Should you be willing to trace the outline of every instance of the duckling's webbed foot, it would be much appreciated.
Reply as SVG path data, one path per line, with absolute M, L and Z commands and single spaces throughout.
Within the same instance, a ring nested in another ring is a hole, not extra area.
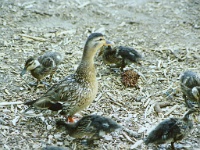
M 49 88 L 51 86 L 49 84 L 43 81 L 38 81 L 36 82 L 31 82 L 30 81 L 29 86 L 38 88 L 39 87 L 44 87 L 45 85 L 45 88 Z
M 187 107 L 189 108 L 193 108 L 193 105 L 192 105 L 191 101 L 188 100 L 186 96 L 187 95 L 183 95 L 183 97 L 185 101 Z
M 171 149 L 174 150 L 175 150 L 174 143 L 175 142 L 171 142 Z
M 85 146 L 89 146 L 94 145 L 94 140 L 92 139 L 86 139 L 88 140 L 83 140 L 82 139 L 81 144 Z
M 38 82 L 31 82 L 27 84 L 32 87 L 37 87 L 38 86 Z
M 194 107 L 191 101 L 189 100 L 185 100 L 186 106 L 189 108 L 193 108 Z
M 39 83 L 42 84 L 47 88 L 51 87 L 49 86 L 51 85 L 46 82 L 42 81 Z

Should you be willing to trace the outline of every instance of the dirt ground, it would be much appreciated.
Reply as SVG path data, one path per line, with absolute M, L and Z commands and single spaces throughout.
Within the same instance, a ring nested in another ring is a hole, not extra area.
M 0 106 L 0 149 L 4 149 L 8 150 L 13 149 L 17 150 L 26 149 L 39 149 L 51 145 L 63 147 L 67 149 L 127 150 L 132 149 L 135 143 L 145 137 L 150 129 L 163 119 L 171 117 L 181 117 L 187 110 L 180 90 L 179 81 L 179 74 L 186 70 L 191 70 L 200 74 L 200 4 L 199 0 L 129 0 L 121 1 L 109 0 L 105 1 L 101 0 L 90 0 L 86 1 L 82 0 L 17 0 L 13 1 L 7 0 L 0 0 L 0 92 L 0 102 L 9 102 L 33 100 L 41 96 L 47 90 L 41 87 L 36 90 L 29 87 L 27 83 L 35 81 L 35 79 L 28 74 L 22 78 L 19 76 L 25 61 L 29 56 L 42 54 L 46 51 L 57 51 L 65 55 L 65 60 L 54 77 L 52 84 L 57 82 L 65 76 L 74 72 L 81 59 L 84 44 L 89 34 L 93 32 L 102 32 L 108 40 L 114 41 L 116 45 L 130 46 L 142 53 L 144 58 L 140 65 L 131 64 L 127 69 L 133 69 L 141 75 L 138 84 L 138 88 L 126 88 L 122 85 L 121 80 L 120 71 L 113 71 L 109 67 L 104 65 L 100 57 L 95 60 L 99 85 L 98 95 L 92 104 L 86 109 L 80 113 L 81 115 L 92 114 L 97 114 L 110 117 L 121 125 L 127 128 L 130 132 L 121 131 L 110 134 L 100 141 L 96 141 L 94 147 L 85 147 L 78 141 L 61 132 L 55 131 L 55 120 L 61 116 L 29 117 L 22 115 L 23 112 L 27 107 L 23 105 Z M 194 121 L 194 128 L 191 133 L 183 140 L 175 145 L 177 149 L 196 150 L 200 148 L 200 116 L 196 113 L 191 117 Z M 152 108 L 158 102 L 170 102 L 172 105 L 162 108 L 163 116 L 158 115 Z M 153 149 L 153 147 L 146 147 L 143 143 L 135 149 Z M 163 145 L 157 149 L 169 149 L 169 145 Z

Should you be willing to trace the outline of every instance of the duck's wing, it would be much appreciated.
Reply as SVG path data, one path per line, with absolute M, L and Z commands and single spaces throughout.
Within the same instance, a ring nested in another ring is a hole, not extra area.
M 75 100 L 78 99 L 78 96 L 80 93 L 79 87 L 81 86 L 76 80 L 73 75 L 67 77 L 51 87 L 44 95 L 31 103 L 31 102 L 24 103 L 27 105 L 30 105 L 35 107 L 39 109 L 48 109 L 56 111 L 62 109 L 63 107 L 62 103 L 63 105 L 66 101 L 69 106 L 68 107 L 76 105 L 77 101 Z
M 75 98 L 78 98 L 78 95 L 80 95 L 81 89 L 82 87 L 80 83 L 76 81 L 75 75 L 71 75 L 66 77 L 64 77 L 66 78 L 62 80 L 56 84 L 51 87 L 44 95 L 44 96 L 49 97 L 53 100 L 52 101 L 56 102 L 60 101 L 63 102 L 67 101 L 68 102 L 72 100 L 72 101 L 77 99 Z

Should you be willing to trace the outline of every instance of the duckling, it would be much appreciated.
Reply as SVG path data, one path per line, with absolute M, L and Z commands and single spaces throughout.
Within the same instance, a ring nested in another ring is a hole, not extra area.
M 120 67 L 121 69 L 122 72 L 123 70 L 126 66 L 127 65 L 134 62 L 137 63 L 142 59 L 142 56 L 137 51 L 132 48 L 123 46 L 117 46 L 113 48 L 110 46 L 104 46 L 106 47 L 102 47 L 100 52 L 99 55 L 103 55 L 102 54 L 104 55 L 102 56 L 104 64 L 116 64 L 116 67 Z
M 56 123 L 56 128 L 58 129 L 65 130 L 66 132 L 66 133 L 75 138 L 82 139 L 87 139 L 86 142 L 86 144 L 92 144 L 94 140 L 98 140 L 98 139 L 102 138 L 103 135 L 110 133 L 116 130 L 121 128 L 121 126 L 114 121 L 112 119 L 97 115 L 87 115 L 89 116 L 85 116 L 75 123 L 72 123 L 68 124 L 61 120 L 58 120 Z
M 74 121 L 72 117 L 74 114 L 86 108 L 95 99 L 98 89 L 98 83 L 96 77 L 96 73 L 94 63 L 94 58 L 97 51 L 99 49 L 103 46 L 112 44 L 112 42 L 106 40 L 104 36 L 100 33 L 92 33 L 88 38 L 85 44 L 85 45 L 81 61 L 75 73 L 71 75 L 67 76 L 67 77 L 51 87 L 43 96 L 36 100 L 24 103 L 27 105 L 30 105 L 36 108 L 41 109 L 49 109 L 53 111 L 57 111 L 61 110 L 60 114 L 65 115 L 67 115 L 69 122 L 73 122 Z
M 188 135 L 191 130 L 193 126 L 193 124 L 191 120 L 189 119 L 189 115 L 194 112 L 195 112 L 195 109 L 190 109 L 190 110 L 186 112 L 184 116 L 181 118 L 170 118 L 165 120 L 158 124 L 156 128 L 150 132 L 148 136 L 144 139 L 144 143 L 147 145 L 150 143 L 159 144 L 170 143 L 171 141 L 171 148 L 174 149 L 174 142 L 180 141 L 181 140 Z
M 191 71 L 187 71 L 182 74 L 181 74 L 180 78 L 180 82 L 181 88 L 183 95 L 184 100 L 185 98 L 185 102 L 187 106 L 187 107 L 191 108 L 192 107 L 191 103 L 188 102 L 188 99 L 192 101 L 197 102 L 200 109 L 200 78 L 197 74 L 197 73 Z
M 27 72 L 25 71 L 30 71 L 32 76 L 37 79 L 37 86 L 40 83 L 41 79 L 42 79 L 47 76 L 50 75 L 50 80 L 49 80 L 51 83 L 53 75 L 57 69 L 57 66 L 62 62 L 63 58 L 61 54 L 57 52 L 48 52 L 46 53 L 38 58 L 38 59 L 33 58 L 35 57 L 30 57 L 25 63 L 24 69 L 22 71 L 20 75 L 22 76 Z

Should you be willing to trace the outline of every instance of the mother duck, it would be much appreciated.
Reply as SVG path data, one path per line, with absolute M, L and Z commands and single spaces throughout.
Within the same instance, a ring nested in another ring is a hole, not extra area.
M 53 111 L 57 111 L 61 110 L 61 114 L 66 115 L 67 115 L 69 123 L 70 122 L 74 122 L 73 118 L 72 118 L 74 114 L 84 109 L 91 104 L 94 99 L 95 99 L 98 89 L 98 83 L 96 77 L 96 73 L 94 63 L 94 58 L 97 51 L 99 49 L 103 46 L 108 46 L 112 44 L 112 42 L 106 40 L 104 36 L 100 33 L 92 33 L 88 38 L 85 44 L 83 53 L 81 61 L 75 73 L 67 77 L 51 87 L 43 96 L 38 99 L 33 101 L 25 102 L 25 105 L 29 105 L 34 107 L 38 109 L 48 109 Z

